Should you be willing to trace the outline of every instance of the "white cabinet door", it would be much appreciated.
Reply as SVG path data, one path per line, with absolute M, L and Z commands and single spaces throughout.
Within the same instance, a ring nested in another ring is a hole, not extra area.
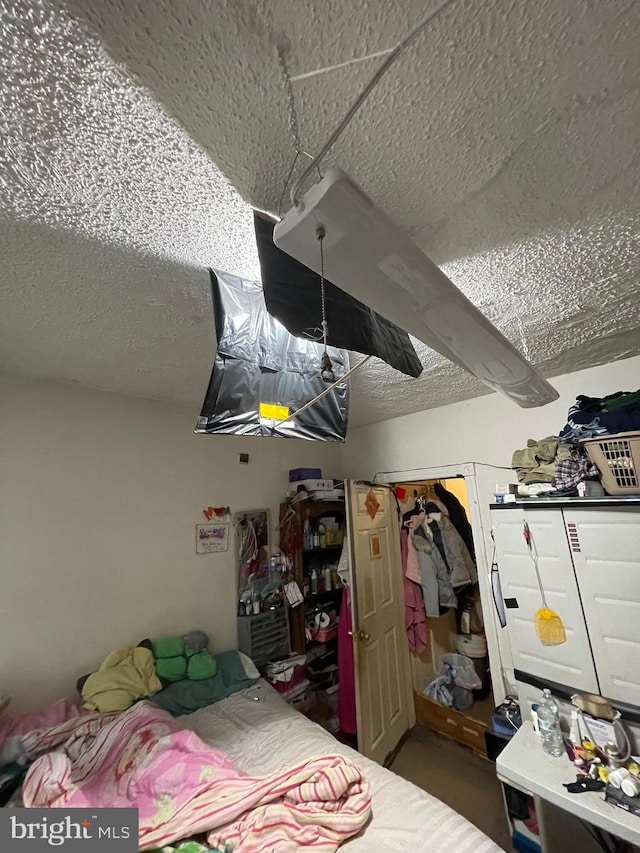
M 637 509 L 622 507 L 602 510 L 565 509 L 564 517 L 590 637 L 602 694 L 608 698 L 640 706 L 640 514 Z
M 561 510 L 524 508 L 518 506 L 492 510 L 492 519 L 503 598 L 518 604 L 506 609 L 507 624 L 515 669 L 547 681 L 551 681 L 585 692 L 599 692 L 598 684 Z M 543 605 L 533 562 L 529 555 L 523 532 L 523 521 L 526 517 L 538 552 L 540 572 L 549 607 L 556 611 L 565 625 L 567 641 L 561 645 L 544 646 L 535 633 L 533 618 L 536 611 Z

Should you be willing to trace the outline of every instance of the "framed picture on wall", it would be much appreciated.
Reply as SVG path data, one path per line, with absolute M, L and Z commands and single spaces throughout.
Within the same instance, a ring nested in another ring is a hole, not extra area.
M 203 554 L 221 552 L 227 551 L 229 546 L 229 532 L 230 524 L 221 522 L 217 522 L 206 524 L 196 524 L 196 554 Z

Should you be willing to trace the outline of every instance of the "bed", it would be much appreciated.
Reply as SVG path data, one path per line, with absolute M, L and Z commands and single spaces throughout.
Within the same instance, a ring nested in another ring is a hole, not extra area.
M 502 850 L 478 829 L 439 800 L 342 744 L 326 731 L 289 706 L 267 682 L 260 680 L 254 686 L 239 692 L 220 702 L 180 718 L 181 725 L 192 730 L 208 745 L 225 751 L 239 769 L 253 775 L 270 774 L 284 766 L 304 759 L 329 753 L 343 755 L 359 766 L 372 788 L 372 819 L 366 829 L 339 847 L 347 853 L 395 853 L 428 853 L 491 853 Z
M 0 754 L 17 741 L 30 769 L 8 805 L 32 807 L 134 807 L 138 810 L 140 850 L 157 849 L 178 839 L 205 834 L 211 847 L 226 849 L 228 842 L 250 852 L 308 849 L 333 852 L 339 843 L 346 853 L 401 852 L 499 853 L 500 848 L 469 822 L 434 797 L 337 741 L 332 735 L 289 706 L 272 687 L 243 664 L 242 681 L 230 696 L 175 719 L 165 710 L 145 700 L 122 712 L 84 712 L 64 701 L 44 711 L 0 724 Z

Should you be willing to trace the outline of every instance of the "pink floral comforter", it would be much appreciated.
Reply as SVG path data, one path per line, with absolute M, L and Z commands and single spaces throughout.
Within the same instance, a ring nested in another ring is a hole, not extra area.
M 63 699 L 41 711 L 18 714 L 6 714 L 0 717 L 0 748 L 6 740 L 16 736 L 25 734 L 35 729 L 48 728 L 87 713 L 80 705 L 71 703 L 67 700 Z
M 141 850 L 159 847 L 194 834 L 207 832 L 209 845 L 221 848 L 227 841 L 239 853 L 310 848 L 322 853 L 336 850 L 339 844 L 363 828 L 371 812 L 370 788 L 358 768 L 342 756 L 325 756 L 284 769 L 270 777 L 252 778 L 237 771 L 224 752 L 207 747 L 193 732 L 182 729 L 167 713 L 142 701 L 124 712 L 84 715 L 25 735 L 22 746 L 33 762 L 22 787 L 25 807 L 138 807 Z

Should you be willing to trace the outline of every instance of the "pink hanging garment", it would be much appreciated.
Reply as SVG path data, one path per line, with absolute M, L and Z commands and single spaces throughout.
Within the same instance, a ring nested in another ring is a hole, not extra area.
M 422 580 L 417 552 L 413 544 L 412 539 L 414 532 L 424 519 L 425 515 L 424 512 L 410 518 L 410 528 L 406 537 L 401 539 L 401 545 L 404 541 L 404 547 L 407 551 L 403 551 L 402 561 L 403 571 L 403 575 L 411 581 L 421 586 Z M 406 527 L 400 532 L 405 533 Z
M 338 629 L 338 669 L 339 673 L 338 710 L 340 727 L 341 731 L 347 734 L 357 734 L 356 702 L 355 697 L 355 674 L 353 640 L 348 632 L 352 630 L 351 601 L 351 594 L 349 586 L 345 586 L 342 598 Z
M 405 611 L 405 625 L 410 651 L 420 655 L 427 647 L 426 615 L 421 585 L 413 581 L 409 576 L 408 564 L 409 554 L 411 549 L 409 532 L 404 528 L 400 532 Z

